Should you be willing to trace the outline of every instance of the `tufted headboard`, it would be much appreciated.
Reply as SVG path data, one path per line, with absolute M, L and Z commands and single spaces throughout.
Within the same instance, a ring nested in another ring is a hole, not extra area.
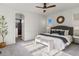
M 73 27 L 66 26 L 60 25 L 59 26 L 51 27 L 51 29 L 60 29 L 65 30 L 69 30 L 69 33 L 68 34 L 72 36 L 73 36 Z

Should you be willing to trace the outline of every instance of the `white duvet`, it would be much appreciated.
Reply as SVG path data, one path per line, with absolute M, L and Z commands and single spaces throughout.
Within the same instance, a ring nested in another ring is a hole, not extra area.
M 34 38 L 36 39 L 41 38 L 39 39 L 44 39 L 48 40 L 52 39 L 53 41 L 54 50 L 55 49 L 57 49 L 61 50 L 65 49 L 65 47 L 69 45 L 72 41 L 72 37 L 70 35 L 66 36 L 56 34 L 52 34 L 46 33 L 45 34 L 58 36 L 66 38 L 68 42 L 66 43 L 64 43 L 61 39 L 53 37 L 46 36 L 40 35 L 38 35 Z

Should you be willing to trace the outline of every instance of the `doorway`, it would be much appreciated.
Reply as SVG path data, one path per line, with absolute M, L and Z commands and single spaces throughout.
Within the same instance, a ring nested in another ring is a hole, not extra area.
M 16 42 L 22 41 L 22 37 L 23 35 L 22 36 L 23 29 L 23 25 L 24 15 L 19 13 L 16 13 L 16 19 L 15 17 L 16 21 Z

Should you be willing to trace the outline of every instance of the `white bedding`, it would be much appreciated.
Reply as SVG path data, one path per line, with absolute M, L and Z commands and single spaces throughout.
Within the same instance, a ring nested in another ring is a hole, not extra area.
M 66 43 L 64 43 L 61 39 L 53 37 L 46 36 L 40 35 L 38 35 L 34 38 L 36 39 L 40 38 L 41 39 L 45 39 L 50 40 L 51 38 L 54 42 L 53 41 L 54 46 L 53 44 L 54 48 L 54 49 L 58 49 L 61 50 L 65 49 L 65 47 L 69 45 L 72 41 L 72 37 L 70 35 L 66 36 L 56 34 L 52 34 L 46 33 L 45 34 L 58 36 L 66 38 L 68 42 Z

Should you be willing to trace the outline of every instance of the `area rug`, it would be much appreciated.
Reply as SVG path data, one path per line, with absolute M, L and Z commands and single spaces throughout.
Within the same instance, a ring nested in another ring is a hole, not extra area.
M 35 44 L 34 41 L 30 42 L 29 42 L 25 44 L 21 44 L 23 47 L 24 45 L 24 49 L 25 48 L 34 56 L 72 56 L 62 51 L 60 51 L 56 49 L 54 49 L 49 52 L 47 52 L 47 49 L 48 47 L 44 45 L 39 43 Z

